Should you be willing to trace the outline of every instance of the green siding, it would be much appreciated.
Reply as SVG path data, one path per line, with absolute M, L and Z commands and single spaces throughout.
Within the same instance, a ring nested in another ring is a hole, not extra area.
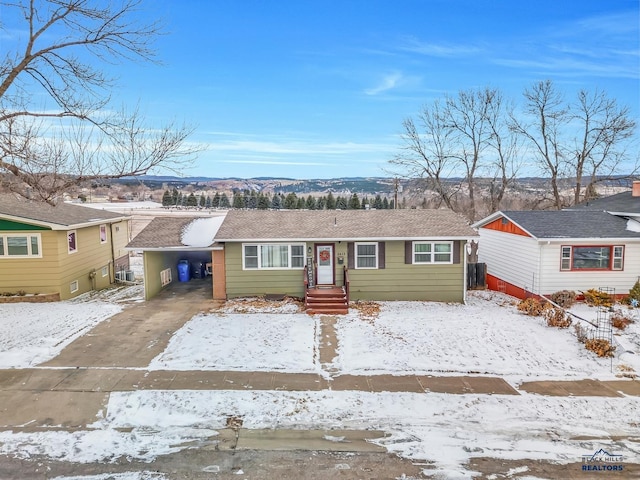
M 240 243 L 227 243 L 225 247 L 226 290 L 228 298 L 265 295 L 270 294 L 286 295 L 300 297 L 304 297 L 303 269 L 281 270 L 242 270 L 242 249 Z
M 406 300 L 464 302 L 464 263 L 441 265 L 419 265 L 405 264 L 404 251 L 404 241 L 385 241 L 385 269 L 349 269 L 350 293 L 350 300 Z M 302 297 L 304 293 L 303 274 L 301 270 L 242 270 L 242 258 L 241 243 L 228 243 L 225 247 L 225 255 L 228 298 L 269 294 L 283 294 Z M 343 268 L 347 263 L 347 242 L 335 242 L 336 265 L 336 285 L 343 285 Z M 463 242 L 459 242 L 460 258 L 464 258 Z M 344 263 L 339 263 L 342 258 Z
M 350 285 L 350 300 L 407 300 L 459 302 L 464 301 L 464 264 L 430 265 L 421 265 L 405 264 L 404 253 L 404 241 L 399 242 L 386 242 L 386 268 L 375 270 L 353 269 L 348 270 Z
M 24 231 L 45 230 L 49 230 L 49 228 L 45 227 L 16 222 L 0 219 L 0 231 Z

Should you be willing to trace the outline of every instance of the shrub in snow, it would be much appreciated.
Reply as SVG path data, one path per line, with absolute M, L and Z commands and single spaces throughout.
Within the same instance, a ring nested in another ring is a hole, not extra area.
M 612 345 L 608 340 L 604 339 L 590 339 L 585 342 L 585 346 L 588 350 L 592 351 L 598 355 L 598 357 L 613 357 L 616 347 Z
M 564 290 L 555 292 L 548 297 L 555 303 L 564 308 L 569 308 L 575 304 L 576 300 L 576 292 L 569 290 Z
M 572 322 L 571 318 L 567 315 L 563 309 L 555 308 L 544 310 L 544 316 L 547 322 L 547 326 L 562 328 L 568 328 Z
M 528 315 L 533 316 L 539 316 L 543 314 L 545 310 L 552 308 L 549 304 L 545 302 L 541 302 L 534 298 L 528 298 L 523 300 L 517 305 L 517 309 L 522 312 Z
M 595 306 L 611 307 L 613 304 L 613 299 L 611 295 L 605 292 L 595 289 L 590 289 L 585 292 L 582 292 L 585 299 L 585 301 L 588 305 Z

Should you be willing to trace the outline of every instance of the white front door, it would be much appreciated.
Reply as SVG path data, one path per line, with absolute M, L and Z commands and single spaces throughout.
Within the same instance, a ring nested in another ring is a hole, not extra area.
M 317 278 L 317 283 L 320 285 L 334 285 L 334 257 L 333 253 L 334 245 L 316 245 Z

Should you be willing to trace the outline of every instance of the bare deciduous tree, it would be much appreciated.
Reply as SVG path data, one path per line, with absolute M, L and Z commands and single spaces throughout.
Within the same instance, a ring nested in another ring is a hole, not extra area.
M 512 115 L 511 119 L 511 129 L 526 139 L 531 146 L 543 173 L 549 175 L 554 207 L 560 210 L 564 205 L 559 183 L 566 169 L 566 160 L 562 149 L 561 136 L 562 127 L 568 122 L 569 114 L 561 94 L 550 80 L 535 83 L 531 88 L 525 89 L 524 93 L 525 101 L 524 110 L 528 117 L 525 122 Z
M 127 60 L 154 61 L 154 53 L 150 45 L 161 32 L 158 23 L 141 24 L 137 20 L 141 0 L 17 0 L 0 3 L 5 18 L 25 22 L 19 26 L 22 36 L 5 55 L 0 64 L 0 172 L 11 189 L 23 193 L 28 189 L 42 199 L 50 202 L 72 185 L 92 180 L 141 175 L 156 167 L 164 167 L 176 171 L 191 161 L 200 148 L 185 142 L 194 129 L 184 125 L 167 125 L 156 129 L 146 128 L 138 111 L 126 112 L 109 108 L 114 80 L 106 76 L 102 68 L 106 64 Z M 41 105 L 34 101 L 43 93 L 47 100 Z
M 406 176 L 426 178 L 429 184 L 447 207 L 464 214 L 472 221 L 477 219 L 479 206 L 484 202 L 477 200 L 476 192 L 481 174 L 487 175 L 490 179 L 491 196 L 488 208 L 492 212 L 498 208 L 507 189 L 513 181 L 517 172 L 516 149 L 515 138 L 505 123 L 506 115 L 501 93 L 495 89 L 487 88 L 479 90 L 462 91 L 455 97 L 446 97 L 444 102 L 437 100 L 424 108 L 418 117 L 421 130 L 417 128 L 413 119 L 403 121 L 402 152 L 389 162 L 400 167 Z M 453 182 L 452 177 L 463 177 L 462 182 Z
M 572 109 L 574 121 L 579 133 L 575 139 L 574 159 L 571 164 L 572 170 L 575 174 L 574 203 L 578 203 L 583 199 L 581 195 L 585 174 L 590 176 L 584 192 L 584 200 L 589 200 L 594 195 L 596 182 L 601 181 L 614 175 L 621 163 L 625 158 L 625 141 L 632 137 L 636 125 L 629 115 L 628 108 L 620 108 L 614 98 L 610 99 L 603 91 L 588 92 L 582 89 L 578 94 L 577 103 Z
M 440 101 L 435 101 L 429 106 L 425 106 L 418 117 L 422 131 L 418 129 L 410 117 L 403 122 L 404 132 L 400 135 L 403 142 L 402 152 L 394 157 L 390 163 L 400 168 L 404 175 L 413 178 L 420 178 L 426 180 L 426 186 L 436 192 L 439 198 L 448 208 L 455 210 L 455 196 L 458 188 L 447 180 L 455 174 L 456 160 L 451 153 L 451 135 L 452 131 L 447 125 L 443 107 Z

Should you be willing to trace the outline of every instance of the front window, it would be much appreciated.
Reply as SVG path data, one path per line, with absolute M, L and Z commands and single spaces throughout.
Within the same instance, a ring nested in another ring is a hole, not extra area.
M 21 257 L 41 257 L 41 252 L 40 244 L 41 240 L 39 234 L 24 235 L 24 234 L 8 234 L 0 236 L 0 258 Z
M 374 269 L 378 268 L 378 243 L 356 243 L 355 247 L 356 257 L 356 268 L 361 269 Z
M 624 246 L 561 246 L 561 270 L 622 270 L 623 266 Z
M 75 253 L 77 250 L 77 244 L 76 231 L 74 230 L 75 231 L 70 231 L 67 233 L 68 239 L 68 252 L 71 253 Z
M 245 244 L 243 247 L 243 269 L 295 269 L 304 267 L 304 258 L 305 244 Z
M 427 242 L 417 241 L 413 243 L 413 264 L 425 264 L 444 263 L 449 264 L 453 262 L 453 242 Z

